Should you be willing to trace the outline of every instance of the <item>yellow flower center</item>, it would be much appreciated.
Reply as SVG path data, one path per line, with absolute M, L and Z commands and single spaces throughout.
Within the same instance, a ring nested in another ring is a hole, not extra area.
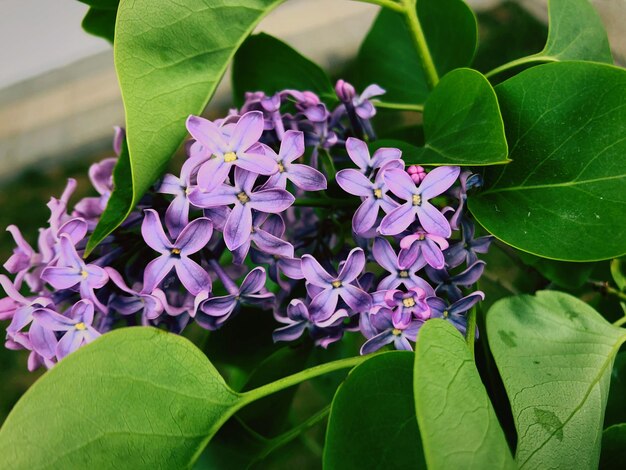
M 412 196 L 412 204 L 416 206 L 422 205 L 421 204 L 422 200 L 420 195 L 415 194 L 415 195 Z
M 80 274 L 83 279 L 87 279 L 88 275 L 88 272 L 86 270 L 82 270 L 81 269 Z
M 444 310 L 442 313 L 443 318 L 447 318 L 449 314 L 448 310 Z
M 375 198 L 378 199 L 382 198 L 382 190 L 380 189 L 374 189 L 373 193 Z
M 224 161 L 228 163 L 232 162 L 237 160 L 237 156 L 236 153 L 231 151 L 232 152 L 226 152 L 228 153 L 224 154 Z
M 333 288 L 338 288 L 342 286 L 342 282 L 338 280 L 334 280 L 336 281 L 332 281 L 331 286 L 332 284 Z
M 408 278 L 409 276 L 408 271 L 404 270 L 400 270 L 398 274 L 400 278 Z
M 401 330 L 397 329 L 398 328 L 394 328 L 392 331 L 392 334 L 395 336 L 399 336 L 401 334 Z
M 75 323 L 75 328 L 80 331 L 86 330 L 87 327 L 84 322 L 80 322 L 76 324 Z
M 402 300 L 404 307 L 409 308 L 415 306 L 415 300 L 412 298 L 406 298 Z
M 189 195 L 191 193 L 191 189 L 190 187 L 186 187 L 185 189 L 184 187 L 184 191 L 186 195 Z
M 180 255 L 181 251 L 180 249 L 176 248 L 172 248 L 171 250 L 171 254 L 176 255 Z
M 285 170 L 285 168 L 282 162 L 279 162 L 278 165 L 278 169 L 279 173 L 283 173 Z
M 238 200 L 243 204 L 249 202 L 249 196 L 244 192 L 240 192 L 237 196 Z

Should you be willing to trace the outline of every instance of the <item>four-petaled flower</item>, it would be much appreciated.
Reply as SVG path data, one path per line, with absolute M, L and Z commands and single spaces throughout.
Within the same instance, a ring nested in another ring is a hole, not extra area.
M 212 235 L 212 222 L 206 218 L 199 218 L 193 221 L 183 229 L 173 244 L 164 233 L 157 211 L 151 209 L 146 209 L 141 231 L 146 244 L 162 255 L 151 261 L 144 270 L 144 282 L 142 293 L 152 293 L 158 285 L 172 269 L 175 269 L 177 276 L 185 288 L 191 293 L 195 295 L 204 290 L 211 290 L 211 281 L 209 275 L 204 269 L 188 257 L 206 246 Z
M 294 299 L 288 304 L 286 316 L 275 315 L 275 320 L 286 325 L 273 331 L 273 342 L 282 341 L 292 341 L 300 337 L 306 329 L 310 330 L 312 336 L 316 338 L 316 343 L 324 347 L 341 338 L 343 331 L 340 329 L 333 328 L 341 325 L 345 319 L 349 317 L 348 312 L 344 309 L 339 309 L 324 321 L 314 321 L 311 317 L 309 310 L 304 302 L 298 299 Z
M 401 250 L 399 256 L 400 263 L 404 265 L 413 263 L 421 255 L 426 262 L 435 269 L 442 269 L 445 265 L 445 261 L 443 251 L 449 246 L 447 240 L 443 237 L 429 233 L 418 227 L 415 233 L 407 236 L 402 239 L 400 243 Z
M 405 321 L 395 314 L 390 309 L 384 308 L 380 308 L 377 312 L 361 316 L 361 322 L 367 325 L 361 325 L 361 331 L 365 333 L 368 340 L 361 348 L 360 353 L 363 355 L 371 353 L 389 344 L 393 344 L 394 348 L 398 350 L 413 350 L 409 341 L 415 342 L 418 332 L 424 322 L 421 320 L 412 319 Z
M 377 288 L 383 290 L 395 289 L 402 284 L 407 288 L 418 287 L 429 293 L 430 295 L 434 295 L 434 291 L 427 281 L 415 274 L 427 264 L 422 257 L 417 257 L 411 264 L 405 265 L 400 264 L 398 257 L 388 241 L 382 237 L 377 237 L 374 242 L 372 253 L 376 262 L 390 274 L 381 280 Z
M 474 238 L 474 223 L 464 218 L 461 223 L 462 229 L 462 239 L 458 242 L 450 246 L 444 253 L 446 264 L 451 268 L 458 266 L 465 261 L 468 266 L 474 263 L 478 260 L 476 253 L 487 253 L 490 245 L 495 238 L 491 235 Z
M 436 270 L 426 266 L 426 271 L 431 280 L 437 284 L 435 291 L 438 294 L 445 293 L 451 301 L 456 301 L 462 297 L 462 292 L 459 286 L 468 287 L 476 283 L 483 273 L 486 263 L 479 260 L 460 273 L 451 276 L 446 269 Z
M 431 311 L 431 318 L 441 318 L 450 322 L 464 335 L 466 334 L 467 324 L 467 318 L 465 313 L 475 305 L 479 301 L 484 300 L 484 293 L 480 291 L 476 291 L 460 299 L 450 305 L 442 299 L 438 297 L 430 297 L 426 299 Z
M 436 168 L 428 173 L 418 187 L 404 170 L 391 169 L 384 171 L 384 180 L 391 192 L 401 199 L 407 202 L 392 211 L 383 218 L 379 230 L 382 235 L 395 235 L 402 232 L 418 218 L 422 227 L 429 233 L 447 238 L 452 234 L 449 222 L 441 212 L 428 201 L 449 189 L 456 180 L 460 171 L 459 167 L 451 167 L 446 166 Z
M 333 276 L 324 269 L 315 258 L 310 255 L 303 255 L 302 260 L 302 271 L 307 282 L 313 286 L 311 290 L 315 292 L 310 305 L 311 315 L 316 322 L 328 319 L 336 310 L 337 304 L 341 297 L 354 312 L 362 312 L 368 310 L 372 304 L 371 296 L 360 288 L 352 284 L 362 272 L 366 262 L 363 250 L 359 248 L 355 248 L 350 252 L 346 261 L 337 276 Z

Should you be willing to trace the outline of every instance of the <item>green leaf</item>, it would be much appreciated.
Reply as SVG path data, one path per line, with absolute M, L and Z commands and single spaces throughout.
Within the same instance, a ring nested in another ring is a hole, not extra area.
M 508 151 L 503 122 L 495 92 L 485 77 L 479 72 L 469 69 L 457 69 L 444 76 L 427 99 L 424 109 L 423 122 L 425 147 L 413 147 L 406 143 L 407 153 L 403 153 L 403 159 L 409 164 L 452 165 L 470 165 L 475 166 L 508 163 L 507 156 Z
M 384 101 L 402 103 L 424 103 L 429 92 L 426 77 L 403 16 L 390 10 L 383 9 L 378 16 L 360 48 L 357 59 L 357 82 L 362 88 L 371 83 L 375 83 L 383 87 L 387 92 L 384 96 Z M 471 9 L 461 0 L 418 0 L 417 5 L 417 14 L 436 68 L 440 76 L 456 68 L 470 65 L 477 48 L 477 26 L 476 19 Z
M 626 259 L 615 259 L 611 261 L 610 267 L 611 275 L 618 289 L 622 291 L 626 290 Z
M 510 401 L 518 436 L 516 459 L 520 468 L 565 468 L 590 469 L 598 467 L 603 418 L 613 361 L 617 351 L 626 338 L 626 332 L 609 324 L 593 309 L 575 297 L 557 291 L 539 291 L 536 296 L 523 295 L 500 300 L 488 311 L 487 328 L 489 343 Z
M 613 60 L 607 34 L 601 19 L 589 0 L 549 0 L 548 4 L 549 24 L 548 38 L 544 49 L 539 53 L 515 60 L 495 69 L 486 75 L 489 76 L 519 65 L 556 61 L 581 60 L 607 63 L 612 64 Z
M 80 2 L 88 5 L 91 7 L 99 9 L 103 9 L 116 10 L 121 0 L 77 0 Z
M 599 468 L 602 470 L 620 470 L 624 468 L 624 463 L 626 460 L 626 424 L 622 423 L 617 425 L 612 426 L 604 430 L 602 440 L 602 450 Z
M 577 289 L 584 285 L 595 267 L 595 263 L 574 263 L 570 262 L 556 261 L 538 257 L 522 251 L 516 253 L 524 263 L 534 268 L 548 280 L 561 287 L 568 289 Z
M 426 468 L 415 414 L 412 379 L 413 375 L 413 354 L 406 352 L 389 352 L 374 356 L 355 368 L 337 391 L 333 401 L 328 425 L 324 453 L 324 468 L 345 470 L 371 468 L 415 469 Z
M 215 90 L 236 50 L 265 14 L 280 4 L 282 0 L 239 0 L 208 4 L 203 0 L 188 0 L 184 2 L 154 2 L 150 0 L 123 0 L 119 7 L 116 24 L 114 57 L 126 113 L 126 130 L 130 155 L 130 173 L 125 175 L 124 185 L 132 188 L 132 197 L 126 208 L 107 207 L 87 247 L 87 254 L 126 218 L 143 194 L 160 175 L 187 134 L 184 120 L 191 114 L 200 114 Z M 127 190 L 117 185 L 114 192 Z
M 321 96 L 336 99 L 332 84 L 322 68 L 283 42 L 269 35 L 262 33 L 248 38 L 239 49 L 234 57 L 232 78 L 234 99 L 238 106 L 243 105 L 245 92 L 252 91 L 262 91 L 270 96 L 285 89 L 292 89 L 312 91 Z
M 621 423 L 626 422 L 626 351 L 619 352 L 615 359 L 611 376 L 609 393 L 604 420 L 604 428 Z
M 485 190 L 469 197 L 469 208 L 482 226 L 505 243 L 538 256 L 566 261 L 594 261 L 621 256 L 626 250 L 626 192 L 624 188 L 626 181 L 626 139 L 623 132 L 626 119 L 626 71 L 609 65 L 581 62 L 565 62 L 541 65 L 525 71 L 496 87 L 505 124 L 512 162 L 506 166 L 486 169 L 484 174 Z
M 449 469 L 453 468 L 474 469 L 496 468 L 501 469 L 516 468 L 498 419 L 476 368 L 471 354 L 463 337 L 450 323 L 443 320 L 436 319 L 425 323 L 420 332 L 416 345 L 414 383 L 415 404 L 424 447 L 424 452 L 429 469 Z
M 230 389 L 200 350 L 184 338 L 151 328 L 127 328 L 111 332 L 63 360 L 34 384 L 16 405 L 0 431 L 0 468 L 23 469 L 44 468 L 126 468 L 141 469 L 189 467 L 216 431 L 243 403 L 242 397 Z
M 117 10 L 90 8 L 83 19 L 81 26 L 86 32 L 92 35 L 104 38 L 112 44 L 114 40 L 115 24 Z

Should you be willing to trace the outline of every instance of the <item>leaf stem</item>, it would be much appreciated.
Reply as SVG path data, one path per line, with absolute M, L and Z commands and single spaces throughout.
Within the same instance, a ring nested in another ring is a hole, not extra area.
M 620 327 L 626 323 L 626 315 L 614 322 L 613 323 L 614 326 Z
M 477 305 L 471 308 L 468 315 L 467 330 L 466 341 L 471 354 L 472 358 L 474 358 L 475 343 L 475 337 L 477 318 Z
M 299 384 L 307 380 L 339 370 L 355 367 L 366 360 L 372 357 L 372 354 L 367 356 L 357 356 L 339 360 L 319 365 L 302 371 L 246 392 L 240 394 L 242 406 L 285 389 Z
M 403 13 L 419 56 L 425 73 L 428 84 L 431 89 L 437 85 L 439 78 L 436 68 L 428 47 L 427 42 L 417 15 L 416 4 L 416 0 L 403 0 Z
M 403 12 L 403 7 L 399 4 L 392 0 L 356 0 L 363 3 L 367 3 L 376 5 L 401 13 Z
M 423 113 L 424 109 L 424 105 L 420 104 L 397 103 L 387 102 L 372 100 L 372 102 L 376 108 L 396 110 L 407 111 L 411 111 Z
M 516 59 L 497 67 L 490 71 L 485 74 L 485 78 L 490 78 L 500 73 L 512 68 L 522 65 L 536 63 L 549 62 L 553 62 L 558 61 L 550 56 L 529 56 Z

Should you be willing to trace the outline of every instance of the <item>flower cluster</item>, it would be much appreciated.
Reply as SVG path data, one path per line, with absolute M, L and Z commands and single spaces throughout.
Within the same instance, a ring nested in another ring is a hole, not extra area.
M 390 147 L 369 152 L 375 137 L 371 120 L 377 112 L 370 99 L 385 92 L 374 84 L 359 95 L 351 85 L 340 80 L 335 87 L 340 104 L 331 112 L 315 93 L 287 90 L 270 97 L 260 92 L 247 94 L 243 107 L 214 122 L 190 115 L 186 126 L 192 138 L 186 146 L 187 158 L 178 175 L 166 174 L 143 199 L 128 219 L 85 259 L 85 245 L 105 208 L 113 186 L 114 157 L 92 166 L 88 174 L 99 196 L 82 199 L 72 207 L 69 202 L 77 183 L 71 179 L 60 199 L 51 199 L 49 225 L 41 229 L 36 249 L 24 239 L 16 226 L 7 227 L 18 245 L 4 266 L 13 278 L 0 274 L 0 283 L 8 296 L 0 301 L 0 320 L 8 320 L 6 347 L 31 351 L 28 368 L 49 367 L 81 346 L 117 326 L 152 325 L 180 334 L 191 321 L 209 330 L 217 330 L 246 306 L 272 311 L 279 326 L 274 333 L 274 341 L 295 341 L 306 333 L 322 348 L 342 338 L 348 332 L 360 332 L 366 337 L 361 352 L 365 354 L 390 344 L 397 349 L 410 349 L 422 324 L 430 318 L 445 318 L 465 333 L 467 312 L 484 294 L 472 290 L 486 265 L 476 255 L 487 251 L 492 237 L 474 238 L 474 226 L 464 210 L 467 189 L 481 184 L 479 176 L 449 165 L 428 170 L 417 166 L 405 167 L 401 151 Z M 113 145 L 118 155 L 125 135 L 118 129 Z

